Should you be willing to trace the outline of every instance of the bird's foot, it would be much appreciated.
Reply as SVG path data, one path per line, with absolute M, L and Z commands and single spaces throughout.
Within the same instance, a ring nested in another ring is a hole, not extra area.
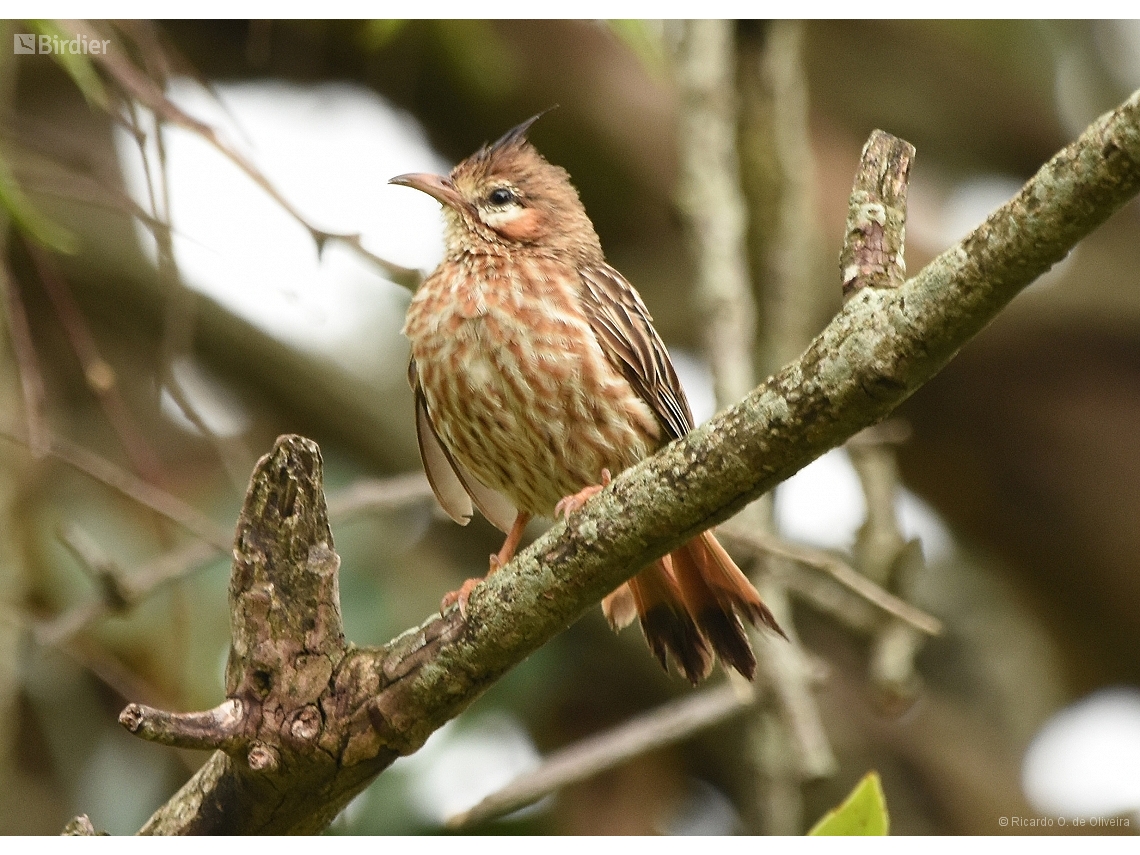
M 499 553 L 490 555 L 488 577 L 497 572 L 512 559 L 514 555 L 526 525 L 530 518 L 529 514 L 520 513 L 516 518 L 515 522 Z M 447 593 L 442 599 L 440 609 L 441 615 L 453 605 L 458 604 L 461 616 L 466 619 L 466 609 L 469 598 L 474 589 L 484 580 L 475 578 L 468 578 L 458 590 Z
M 474 589 L 484 580 L 475 578 L 468 578 L 461 586 L 458 590 L 445 594 L 441 601 L 440 608 L 440 614 L 442 615 L 452 606 L 458 604 L 461 617 L 465 618 L 467 605 L 470 596 Z
M 591 498 L 611 483 L 611 475 L 608 469 L 603 469 L 601 474 L 603 482 L 599 485 L 591 485 L 584 488 L 577 493 L 564 497 L 556 504 L 555 511 L 556 516 L 561 513 L 565 519 L 578 510 Z

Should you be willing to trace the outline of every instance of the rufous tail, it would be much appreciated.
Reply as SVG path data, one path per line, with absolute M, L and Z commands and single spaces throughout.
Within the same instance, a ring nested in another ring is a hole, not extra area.
M 744 617 L 755 626 L 764 626 L 786 637 L 754 587 L 710 531 L 705 532 L 664 558 L 660 559 L 606 597 L 602 603 L 604 613 L 616 631 L 638 617 L 649 646 L 664 668 L 670 656 L 689 681 L 695 685 L 710 674 L 715 656 L 750 680 L 755 676 L 756 658 L 740 618 Z

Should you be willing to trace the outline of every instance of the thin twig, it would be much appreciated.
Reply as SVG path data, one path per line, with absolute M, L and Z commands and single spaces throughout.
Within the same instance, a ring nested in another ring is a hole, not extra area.
M 204 541 L 223 551 L 229 551 L 231 536 L 226 529 L 171 494 L 145 482 L 96 454 L 64 438 L 48 434 L 48 454 L 169 519 Z M 27 438 L 8 426 L 0 424 L 0 437 L 26 446 Z
M 158 114 L 153 114 L 154 130 L 149 136 L 141 125 L 135 101 L 127 97 L 125 101 L 132 135 L 136 142 L 142 162 L 152 219 L 156 225 L 152 232 L 155 241 L 158 276 L 166 291 L 159 369 L 158 373 L 163 387 L 183 415 L 214 448 L 226 473 L 235 487 L 240 488 L 244 481 L 250 455 L 239 440 L 219 436 L 203 418 L 186 393 L 174 367 L 182 360 L 191 361 L 196 309 L 194 295 L 182 278 L 174 251 L 168 168 L 162 120 Z M 151 161 L 148 142 L 151 137 L 154 142 L 158 158 L 157 168 Z
M 121 188 L 111 186 L 108 182 L 90 176 L 59 161 L 48 160 L 41 145 L 35 153 L 47 161 L 47 169 L 39 164 L 30 165 L 22 163 L 13 166 L 23 184 L 33 187 L 38 196 L 66 201 L 73 201 L 99 209 L 119 213 L 136 219 L 150 231 L 159 226 L 149 213 Z M 116 124 L 123 125 L 120 119 L 115 117 Z
M 164 586 L 180 580 L 192 574 L 222 554 L 223 550 L 201 540 L 196 540 L 184 546 L 167 552 L 148 562 L 129 575 L 123 574 L 116 577 L 116 585 L 124 604 L 120 608 L 102 592 L 100 596 L 80 603 L 48 620 L 39 621 L 34 624 L 34 636 L 37 643 L 44 646 L 58 646 L 74 637 L 92 624 L 110 614 L 135 605 Z
M 5 261 L 0 258 L 0 284 L 9 333 L 15 358 L 23 396 L 26 431 L 28 448 L 35 459 L 42 459 L 48 452 L 48 430 L 44 418 L 45 388 L 39 368 L 27 315 L 16 283 Z
M 756 693 L 752 685 L 731 682 L 696 693 L 637 716 L 608 731 L 586 738 L 548 756 L 536 770 L 521 776 L 499 791 L 487 797 L 470 809 L 449 817 L 446 821 L 447 828 L 460 829 L 515 811 L 565 787 L 591 777 L 650 751 L 685 739 L 702 730 L 720 723 L 752 706 L 756 700 Z
M 395 476 L 389 479 L 363 479 L 330 495 L 328 501 L 330 519 L 342 523 L 365 513 L 386 512 L 433 499 L 431 489 L 423 473 L 418 472 Z M 162 587 L 186 577 L 229 550 L 217 544 L 199 540 L 159 555 L 128 574 L 121 572 L 115 576 L 115 587 L 125 607 L 135 605 Z M 83 602 L 52 618 L 35 624 L 35 637 L 38 644 L 55 647 L 73 637 L 88 626 L 117 610 L 116 603 L 102 592 L 99 598 Z M 93 552 L 88 552 L 88 563 L 97 563 L 92 560 Z
M 328 504 L 330 518 L 341 523 L 364 513 L 386 512 L 424 501 L 432 500 L 433 496 L 429 482 L 422 472 L 417 471 L 382 479 L 361 479 L 330 494 Z
M 118 378 L 112 367 L 101 355 L 94 338 L 69 288 L 47 254 L 30 241 L 25 241 L 25 245 L 39 276 L 42 286 L 50 298 L 69 341 L 79 361 L 89 388 L 94 393 L 134 468 L 146 481 L 159 486 L 164 479 L 161 461 L 144 434 L 137 426 L 119 390 Z
M 110 52 L 92 57 L 126 93 L 153 112 L 157 118 L 187 130 L 202 138 L 238 167 L 308 232 L 320 254 L 329 242 L 345 245 L 377 267 L 390 280 L 413 291 L 424 277 L 421 271 L 397 265 L 378 256 L 364 248 L 359 235 L 328 232 L 311 224 L 255 166 L 223 138 L 214 127 L 189 115 L 168 98 L 159 86 L 118 51 L 113 40 Z M 76 34 L 98 39 L 101 31 L 91 21 L 70 21 L 60 23 Z
M 939 635 L 944 630 L 941 621 L 879 586 L 838 557 L 824 550 L 790 542 L 769 533 L 746 529 L 730 523 L 718 531 L 728 541 L 825 572 L 839 583 L 878 608 L 931 636 Z
M 59 537 L 61 541 L 77 560 L 82 568 L 99 587 L 102 599 L 110 610 L 120 610 L 131 604 L 130 595 L 123 589 L 121 568 L 111 560 L 89 534 L 76 524 L 69 523 L 60 526 Z

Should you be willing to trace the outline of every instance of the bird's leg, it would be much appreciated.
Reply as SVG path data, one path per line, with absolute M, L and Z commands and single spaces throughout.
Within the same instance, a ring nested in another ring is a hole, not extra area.
M 531 518 L 531 514 L 519 511 L 499 553 L 490 555 L 489 564 L 489 570 L 486 578 L 493 574 L 512 559 L 517 549 L 527 525 Z M 447 593 L 442 599 L 440 609 L 441 614 L 447 610 L 452 604 L 458 603 L 461 615 L 465 617 L 468 599 L 475 588 L 483 579 L 468 578 L 458 590 Z
M 531 518 L 531 514 L 519 510 L 511 529 L 499 552 L 490 556 L 488 576 L 496 572 L 513 558 L 523 535 L 526 526 Z
M 587 501 L 611 483 L 611 475 L 608 469 L 603 468 L 601 475 L 602 481 L 600 485 L 591 485 L 584 488 L 577 493 L 562 498 L 555 507 L 555 515 L 562 513 L 565 519 L 582 507 Z

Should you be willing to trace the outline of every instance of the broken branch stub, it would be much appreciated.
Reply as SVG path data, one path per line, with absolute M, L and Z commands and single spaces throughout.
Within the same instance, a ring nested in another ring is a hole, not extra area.
M 880 130 L 874 130 L 865 145 L 850 197 L 844 245 L 840 259 L 843 295 L 846 300 L 863 287 L 900 288 L 906 279 L 904 249 L 907 194 L 910 168 L 915 154 L 914 145 Z
M 341 730 L 326 718 L 333 674 L 346 652 L 339 604 L 338 581 L 339 558 L 334 551 L 323 492 L 320 451 L 314 442 L 297 436 L 282 436 L 255 469 L 237 527 L 230 590 L 232 645 L 226 672 L 226 702 L 207 712 L 171 713 L 132 703 L 120 715 L 120 722 L 140 737 L 172 746 L 221 750 L 144 826 L 143 833 L 260 833 L 319 831 L 372 776 L 340 775 Z

